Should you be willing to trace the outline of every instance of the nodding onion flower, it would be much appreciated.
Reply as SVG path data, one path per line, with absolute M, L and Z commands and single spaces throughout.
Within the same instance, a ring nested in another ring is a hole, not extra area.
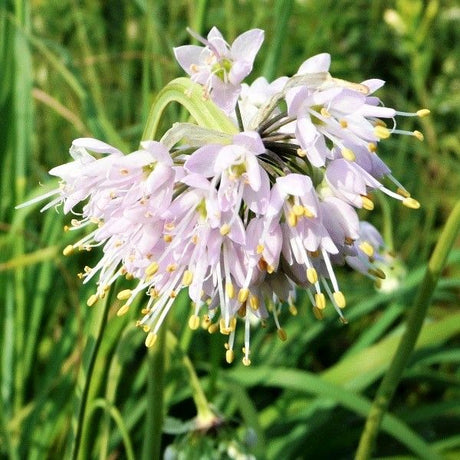
M 323 53 L 306 60 L 295 75 L 269 82 L 260 76 L 251 86 L 241 82 L 252 70 L 254 60 L 263 40 L 263 31 L 256 29 L 243 33 L 230 47 L 217 29 L 213 28 L 206 39 L 194 34 L 205 46 L 182 46 L 174 50 L 177 60 L 194 82 L 202 85 L 204 97 L 211 99 L 239 129 L 238 134 L 219 133 L 190 123 L 176 123 L 160 141 L 143 141 L 137 151 L 125 155 L 117 149 L 101 141 L 87 138 L 74 140 L 70 149 L 73 162 L 51 169 L 50 174 L 60 178 L 60 187 L 25 204 L 44 199 L 51 200 L 42 210 L 61 205 L 65 214 L 73 213 L 69 231 L 88 226 L 88 231 L 83 238 L 64 249 L 64 254 L 101 247 L 101 257 L 93 268 L 88 267 L 79 275 L 85 282 L 96 279 L 96 291 L 86 302 L 92 306 L 120 276 L 135 280 L 133 288 L 118 292 L 118 299 L 124 302 L 117 314 L 124 315 L 140 292 L 147 297 L 138 325 L 147 332 L 146 345 L 151 346 L 178 293 L 186 287 L 193 309 L 188 324 L 193 329 L 203 326 L 210 332 L 218 331 L 227 336 L 226 361 L 233 362 L 237 322 L 244 322 L 243 364 L 250 365 L 250 330 L 254 322 L 266 322 L 271 316 L 282 340 L 287 337 L 279 322 L 280 311 L 287 307 L 295 315 L 296 288 L 305 289 L 310 298 L 315 316 L 320 319 L 329 301 L 343 322 L 346 300 L 335 274 L 335 266 L 346 264 L 377 281 L 385 276 L 382 265 L 385 246 L 379 232 L 370 224 L 359 220 L 357 209 L 373 210 L 372 191 L 379 190 L 414 210 L 420 205 L 395 178 L 377 153 L 379 142 L 395 134 L 410 135 L 422 140 L 422 133 L 397 130 L 395 121 L 398 116 L 426 116 L 429 110 L 407 113 L 385 107 L 373 93 L 385 83 L 377 78 L 354 84 L 329 75 L 330 55 Z

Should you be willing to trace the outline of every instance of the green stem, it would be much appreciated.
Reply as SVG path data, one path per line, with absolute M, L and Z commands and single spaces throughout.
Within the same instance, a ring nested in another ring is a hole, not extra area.
M 355 458 L 357 460 L 366 460 L 370 458 L 374 447 L 383 416 L 387 410 L 416 342 L 424 321 L 431 298 L 448 255 L 453 245 L 460 228 L 460 200 L 449 217 L 428 264 L 424 278 L 420 286 L 416 299 L 407 319 L 407 326 L 389 369 L 383 379 L 370 409 Z
M 293 8 L 293 0 L 277 0 L 275 4 L 275 10 L 274 17 L 277 18 L 275 24 L 275 30 L 272 44 L 269 53 L 266 58 L 262 74 L 270 81 L 274 78 L 279 65 L 279 61 L 282 53 L 282 47 L 288 26 L 289 19 Z
M 148 358 L 147 391 L 147 411 L 145 423 L 144 440 L 142 452 L 142 460 L 159 460 L 161 457 L 161 445 L 164 415 L 164 382 L 165 366 L 166 344 L 166 336 L 168 329 L 167 321 L 165 321 L 159 331 L 157 340 L 154 347 L 149 350 Z
M 192 362 L 180 347 L 177 339 L 172 332 L 169 331 L 167 338 L 168 348 L 176 351 L 180 353 L 182 360 L 182 362 L 188 373 L 189 381 L 192 391 L 192 395 L 197 411 L 197 428 L 202 429 L 209 428 L 217 418 L 217 417 L 212 411 L 194 368 Z
M 94 367 L 99 349 L 102 341 L 112 297 L 113 289 L 111 289 L 105 298 L 104 306 L 100 307 L 95 307 L 99 316 L 93 320 L 93 326 L 85 349 L 77 383 L 77 395 L 81 395 L 78 405 L 76 420 L 76 425 L 73 431 L 75 434 L 73 438 L 70 459 L 75 460 L 78 458 L 80 450 L 83 430 L 86 419 L 85 415 L 88 404 L 88 399 L 89 391 L 93 375 Z
M 190 79 L 181 77 L 172 81 L 163 88 L 156 98 L 152 106 L 142 137 L 143 140 L 156 139 L 158 128 L 165 108 L 172 102 L 176 102 L 182 105 L 190 114 L 194 118 L 198 125 L 230 134 L 235 134 L 238 132 L 237 128 L 233 123 L 211 100 L 203 98 L 203 94 L 201 86 L 192 82 Z

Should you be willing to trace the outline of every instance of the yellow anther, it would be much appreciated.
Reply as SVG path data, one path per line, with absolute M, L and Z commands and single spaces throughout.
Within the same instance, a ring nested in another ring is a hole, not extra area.
M 419 209 L 420 207 L 420 203 L 416 200 L 410 197 L 409 197 L 402 199 L 402 204 L 407 207 L 413 209 Z
M 233 332 L 235 330 L 237 322 L 237 318 L 236 317 L 232 317 L 230 321 L 230 328 Z
M 308 267 L 306 271 L 306 275 L 308 280 L 311 284 L 315 284 L 318 280 L 318 275 L 316 269 L 312 267 Z
M 68 255 L 72 254 L 74 249 L 72 245 L 69 245 L 64 248 L 63 253 L 64 256 L 68 256 Z
M 365 241 L 359 244 L 359 248 L 369 257 L 373 257 L 374 253 L 374 248 L 369 242 Z
M 128 280 L 132 280 L 134 277 L 135 276 L 131 273 L 127 273 L 125 276 L 125 279 Z
M 201 321 L 201 326 L 202 328 L 207 330 L 211 324 L 211 320 L 209 316 L 210 315 L 204 315 Z
M 314 250 L 316 251 L 309 251 L 309 255 L 314 258 L 316 258 L 320 255 L 320 251 L 318 250 Z
M 233 362 L 234 358 L 234 353 L 232 349 L 227 349 L 226 353 L 225 354 L 225 358 L 227 363 L 230 364 Z
M 129 170 L 125 168 L 121 168 L 119 171 L 121 175 L 127 175 L 129 174 Z
M 188 324 L 191 330 L 197 330 L 200 324 L 200 318 L 196 315 L 192 315 L 189 319 Z
M 291 304 L 289 307 L 289 312 L 290 312 L 292 316 L 297 316 L 298 312 L 297 307 L 296 309 L 295 305 Z
M 384 271 L 378 268 L 368 269 L 368 273 L 380 279 L 386 279 L 386 276 Z
M 326 305 L 326 301 L 325 297 L 323 293 L 316 293 L 314 297 L 315 299 L 315 303 L 317 308 L 321 310 L 325 309 Z
M 335 301 L 338 307 L 342 309 L 345 308 L 346 304 L 346 300 L 345 297 L 341 291 L 337 291 L 333 293 L 333 298 Z
M 368 150 L 371 152 L 375 153 L 377 150 L 377 145 L 374 143 L 369 143 L 368 146 Z
M 277 332 L 278 336 L 282 342 L 287 340 L 287 335 L 284 329 L 280 328 Z
M 239 317 L 244 318 L 246 314 L 246 304 L 242 304 L 238 310 L 237 313 L 239 316 Z
M 346 120 L 344 119 L 340 120 L 339 122 L 342 128 L 347 128 L 348 126 L 348 124 Z
M 417 116 L 422 117 L 428 116 L 430 114 L 430 110 L 428 109 L 421 109 L 416 112 Z
M 163 238 L 164 242 L 169 243 L 172 241 L 173 237 L 171 234 L 167 234 L 163 235 Z
M 242 360 L 244 366 L 249 366 L 251 363 L 250 359 L 246 357 L 245 356 Z
M 348 322 L 347 319 L 343 317 L 339 317 L 339 319 L 341 322 L 341 323 L 345 325 L 349 323 Z
M 146 276 L 153 276 L 158 271 L 159 267 L 159 266 L 157 262 L 153 262 L 147 267 L 145 272 Z
M 120 300 L 126 300 L 130 298 L 132 294 L 132 290 L 128 289 L 127 289 L 120 291 L 117 295 L 117 299 Z
M 117 316 L 122 316 L 128 312 L 129 310 L 129 305 L 126 304 L 121 307 L 120 308 L 117 312 Z
M 225 287 L 227 296 L 231 299 L 234 297 L 235 293 L 234 285 L 230 282 L 227 282 Z
M 347 245 L 351 245 L 355 242 L 354 241 L 353 239 L 349 237 L 345 237 L 344 242 Z
M 176 270 L 177 266 L 176 264 L 170 264 L 166 267 L 166 271 L 172 273 L 170 272 L 174 272 Z
M 287 221 L 289 226 L 291 227 L 295 227 L 297 224 L 297 217 L 294 212 L 289 212 L 288 214 Z
M 150 331 L 150 326 L 148 325 L 143 325 L 141 326 L 144 332 L 147 333 Z
M 385 139 L 389 138 L 391 134 L 388 128 L 387 128 L 384 126 L 378 125 L 374 127 L 374 133 L 377 137 L 381 139 Z
M 174 290 L 171 290 L 170 294 L 169 292 L 169 297 L 172 298 L 176 298 L 177 294 L 178 293 Z
M 209 329 L 207 329 L 210 334 L 214 334 L 219 328 L 219 327 L 218 323 L 214 323 L 212 324 L 207 328 Z
M 351 149 L 347 148 L 343 148 L 341 152 L 344 159 L 351 162 L 355 161 L 356 157 L 354 153 Z
M 297 204 L 292 207 L 292 209 L 293 213 L 298 217 L 299 217 L 303 216 L 304 212 L 304 207 L 301 205 Z
M 223 236 L 227 235 L 230 231 L 231 226 L 227 223 L 223 225 L 222 225 L 220 229 L 220 234 Z
M 239 290 L 238 297 L 238 302 L 242 303 L 246 301 L 248 299 L 249 293 L 249 289 L 247 288 L 242 288 Z
M 151 310 L 148 308 L 143 308 L 142 310 L 141 308 L 141 313 L 142 315 L 146 315 L 150 313 Z
M 370 211 L 374 209 L 374 204 L 371 199 L 365 196 L 361 196 L 362 202 L 362 207 L 365 209 Z
M 296 152 L 299 157 L 303 158 L 307 156 L 307 154 L 306 150 L 299 148 L 298 148 Z
M 407 190 L 400 188 L 399 187 L 396 191 L 398 194 L 406 198 L 408 198 L 410 197 L 410 193 Z
M 318 320 L 322 320 L 324 316 L 323 317 L 323 312 L 315 306 L 314 305 L 313 310 L 314 315 Z
M 252 310 L 256 311 L 259 307 L 259 298 L 256 296 L 251 295 L 249 298 L 249 304 Z
M 315 217 L 315 214 L 308 209 L 307 207 L 303 207 L 303 216 L 307 218 L 311 218 Z
M 192 283 L 193 279 L 193 273 L 189 270 L 185 270 L 184 275 L 183 273 L 182 283 L 184 286 L 188 286 Z
M 331 116 L 330 112 L 328 112 L 328 110 L 326 108 L 322 107 L 320 111 L 321 115 L 326 118 Z
M 262 254 L 265 248 L 264 247 L 262 244 L 258 244 L 256 250 L 257 254 Z
M 87 306 L 91 307 L 92 306 L 99 300 L 99 296 L 96 294 L 94 294 L 90 296 L 87 301 Z
M 157 335 L 155 333 L 151 332 L 149 332 L 145 340 L 145 343 L 146 347 L 151 348 L 155 343 L 157 339 Z
M 269 274 L 273 273 L 275 269 L 274 266 L 267 264 L 266 269 L 267 273 Z
M 71 228 L 67 225 L 64 225 L 63 230 L 64 232 L 68 232 L 70 229 Z
M 424 135 L 420 131 L 416 130 L 414 131 L 413 132 L 414 137 L 416 137 L 419 141 L 423 141 L 424 139 Z

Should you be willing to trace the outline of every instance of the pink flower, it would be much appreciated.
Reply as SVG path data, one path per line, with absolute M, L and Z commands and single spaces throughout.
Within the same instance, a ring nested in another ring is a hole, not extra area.
M 264 38 L 264 32 L 259 29 L 252 29 L 242 34 L 229 46 L 218 29 L 213 26 L 206 39 L 188 30 L 192 35 L 206 46 L 186 45 L 174 48 L 175 57 L 181 66 L 191 77 L 193 81 L 203 85 L 206 95 L 210 96 L 217 105 L 228 114 L 234 110 L 241 88 L 241 82 L 251 72 L 256 55 L 259 50 Z

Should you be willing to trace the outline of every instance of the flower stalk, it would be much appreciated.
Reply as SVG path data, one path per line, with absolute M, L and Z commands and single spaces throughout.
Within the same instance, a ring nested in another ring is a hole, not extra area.
M 424 278 L 420 286 L 414 303 L 407 319 L 407 326 L 388 370 L 379 387 L 369 412 L 356 454 L 355 460 L 367 460 L 371 458 L 383 416 L 387 410 L 414 348 L 421 329 L 436 286 L 449 254 L 460 230 L 460 200 L 451 213 L 439 238 L 428 264 Z

